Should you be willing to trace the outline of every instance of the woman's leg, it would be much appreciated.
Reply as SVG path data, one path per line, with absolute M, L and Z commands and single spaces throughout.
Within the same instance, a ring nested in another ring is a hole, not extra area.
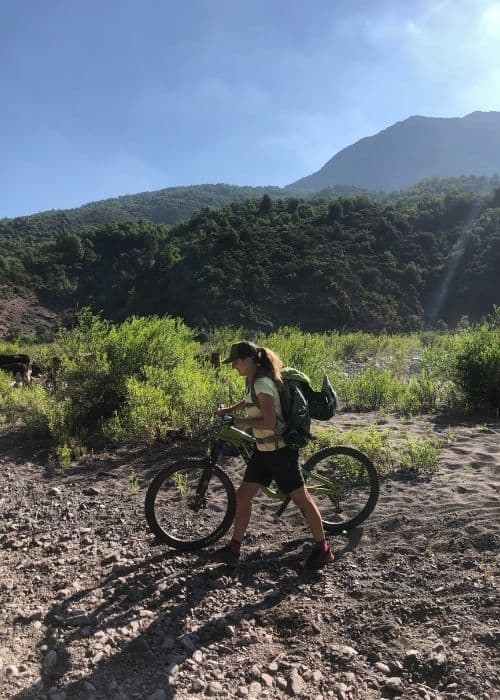
M 243 481 L 237 491 L 237 495 L 236 512 L 233 530 L 233 541 L 242 542 L 251 517 L 252 501 L 261 486 L 257 483 L 247 482 Z
M 293 491 L 289 494 L 294 503 L 299 507 L 310 527 L 313 536 L 316 543 L 306 560 L 306 567 L 317 569 L 320 568 L 334 560 L 329 544 L 325 538 L 321 515 L 319 510 L 316 504 L 308 492 L 306 486 L 301 486 Z
M 316 504 L 310 495 L 305 486 L 301 486 L 290 493 L 289 495 L 292 500 L 301 510 L 311 530 L 314 539 L 318 542 L 324 541 L 325 539 L 324 531 L 320 512 Z

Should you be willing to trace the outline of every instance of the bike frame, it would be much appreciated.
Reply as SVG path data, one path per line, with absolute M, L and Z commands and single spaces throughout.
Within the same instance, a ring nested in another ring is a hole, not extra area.
M 223 424 L 218 436 L 211 445 L 209 451 L 209 462 L 199 485 L 198 492 L 201 498 L 205 492 L 211 477 L 213 469 L 222 451 L 224 444 L 229 444 L 236 449 L 247 464 L 256 444 L 255 438 L 243 431 L 235 428 L 228 419 Z M 305 469 L 300 467 L 306 483 L 311 476 L 314 482 L 306 487 L 311 494 L 326 494 L 333 500 L 338 499 L 341 493 L 341 487 L 328 479 Z M 291 500 L 289 496 L 279 490 L 261 485 L 261 489 L 270 499 L 283 502 L 274 516 L 277 520 L 282 514 Z

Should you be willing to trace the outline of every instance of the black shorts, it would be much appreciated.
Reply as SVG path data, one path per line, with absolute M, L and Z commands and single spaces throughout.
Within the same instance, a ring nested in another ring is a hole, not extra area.
M 298 459 L 299 454 L 298 449 L 286 446 L 277 450 L 269 451 L 261 451 L 255 448 L 248 463 L 243 479 L 244 482 L 255 483 L 265 486 L 269 486 L 274 480 L 278 487 L 283 493 L 287 494 L 304 485 L 304 480 L 301 472 L 299 468 Z

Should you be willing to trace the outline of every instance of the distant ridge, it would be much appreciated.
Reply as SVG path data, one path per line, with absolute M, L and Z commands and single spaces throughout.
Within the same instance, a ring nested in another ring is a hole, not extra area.
M 374 135 L 360 140 L 334 155 L 319 171 L 294 182 L 287 186 L 290 190 L 311 193 L 336 185 L 349 185 L 377 191 L 390 191 L 408 187 L 426 178 L 444 178 L 471 175 L 491 176 L 500 173 L 500 112 L 484 112 L 476 111 L 462 118 L 442 118 L 414 116 L 397 123 Z

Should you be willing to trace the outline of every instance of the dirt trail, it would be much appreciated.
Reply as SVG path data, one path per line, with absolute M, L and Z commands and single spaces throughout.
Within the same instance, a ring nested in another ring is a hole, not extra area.
M 210 562 L 206 554 L 182 556 L 152 543 L 142 513 L 145 486 L 159 465 L 183 447 L 126 450 L 90 456 L 63 472 L 43 466 L 43 453 L 15 447 L 7 434 L 0 441 L 0 551 L 0 697 L 19 700 L 100 698 L 164 700 L 171 697 L 331 698 L 343 700 L 371 698 L 498 698 L 500 693 L 498 654 L 500 608 L 495 578 L 500 540 L 500 423 L 486 420 L 449 421 L 427 417 L 404 422 L 407 429 L 419 435 L 435 434 L 448 438 L 438 473 L 430 476 L 384 480 L 377 509 L 361 529 L 332 540 L 337 562 L 322 573 L 306 573 L 302 567 L 309 533 L 292 509 L 279 525 L 272 524 L 272 504 L 262 498 L 256 505 L 240 568 L 235 574 Z M 336 420 L 340 427 L 368 426 L 378 420 L 377 414 L 341 414 Z M 387 426 L 399 430 L 402 422 L 388 417 Z

